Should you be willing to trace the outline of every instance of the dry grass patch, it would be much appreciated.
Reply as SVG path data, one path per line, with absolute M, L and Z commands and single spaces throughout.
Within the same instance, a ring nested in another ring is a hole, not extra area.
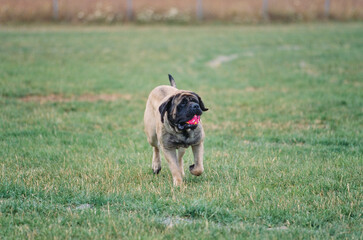
M 225 130 L 229 129 L 235 131 L 237 131 L 246 128 L 256 129 L 263 130 L 271 129 L 280 130 L 293 130 L 291 129 L 300 130 L 322 129 L 326 129 L 330 127 L 320 120 L 318 119 L 313 122 L 302 121 L 296 122 L 292 121 L 284 122 L 274 122 L 270 120 L 262 121 L 258 121 L 251 123 L 244 122 L 240 121 L 226 121 L 222 124 L 208 123 L 204 123 L 205 127 L 209 130 Z
M 300 130 L 321 129 L 323 129 L 329 127 L 320 120 L 318 119 L 313 122 L 309 122 L 305 121 L 295 122 L 291 121 L 278 123 L 270 120 L 265 121 L 261 122 L 254 122 L 253 124 L 249 124 L 247 125 L 257 129 L 269 129 L 286 130 L 293 129 Z
M 21 101 L 26 102 L 37 102 L 41 104 L 47 103 L 50 102 L 70 102 L 74 101 L 83 102 L 92 102 L 103 101 L 110 102 L 120 100 L 131 100 L 133 95 L 129 94 L 124 94 L 114 93 L 112 94 L 97 94 L 99 95 L 91 94 L 83 94 L 85 95 L 67 97 L 62 95 L 63 94 L 52 94 L 44 96 L 38 95 L 31 95 L 23 97 L 20 98 Z

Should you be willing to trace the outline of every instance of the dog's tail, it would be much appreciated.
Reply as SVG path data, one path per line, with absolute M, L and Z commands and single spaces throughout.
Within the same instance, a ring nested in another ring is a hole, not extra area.
M 170 83 L 172 87 L 176 88 L 176 84 L 174 79 L 173 78 L 170 74 L 168 74 Z

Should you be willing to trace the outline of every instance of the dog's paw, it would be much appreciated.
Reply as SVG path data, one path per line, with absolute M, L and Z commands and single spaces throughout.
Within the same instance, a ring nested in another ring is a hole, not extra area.
M 161 172 L 161 167 L 158 168 L 154 169 L 153 170 L 154 175 L 155 174 L 159 174 L 160 170 Z
M 173 177 L 173 182 L 174 186 L 181 186 L 183 182 L 182 178 Z
M 196 167 L 194 163 L 193 165 L 191 165 L 189 166 L 189 170 L 191 173 L 192 174 L 196 176 L 200 176 L 203 172 L 204 171 L 203 167 Z

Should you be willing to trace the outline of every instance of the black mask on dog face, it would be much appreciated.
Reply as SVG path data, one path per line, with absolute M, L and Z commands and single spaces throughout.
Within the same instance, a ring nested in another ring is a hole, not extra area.
M 200 116 L 202 115 L 203 111 L 207 111 L 201 98 L 196 93 L 192 92 L 182 92 L 184 93 L 179 93 L 171 97 L 166 101 L 160 105 L 159 109 L 161 116 L 161 121 L 164 122 L 164 116 L 166 111 L 169 122 L 171 125 L 176 126 L 180 130 L 184 130 L 189 128 L 194 129 L 196 128 L 200 120 Z

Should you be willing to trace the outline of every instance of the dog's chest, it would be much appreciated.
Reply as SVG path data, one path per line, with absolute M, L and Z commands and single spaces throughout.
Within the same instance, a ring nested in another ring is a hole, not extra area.
M 179 147 L 187 148 L 192 145 L 194 145 L 198 144 L 201 140 L 201 133 L 202 132 L 198 131 L 191 130 L 186 132 L 178 134 L 169 134 L 165 136 L 164 137 L 164 145 L 166 145 L 168 147 L 172 147 L 181 148 Z

